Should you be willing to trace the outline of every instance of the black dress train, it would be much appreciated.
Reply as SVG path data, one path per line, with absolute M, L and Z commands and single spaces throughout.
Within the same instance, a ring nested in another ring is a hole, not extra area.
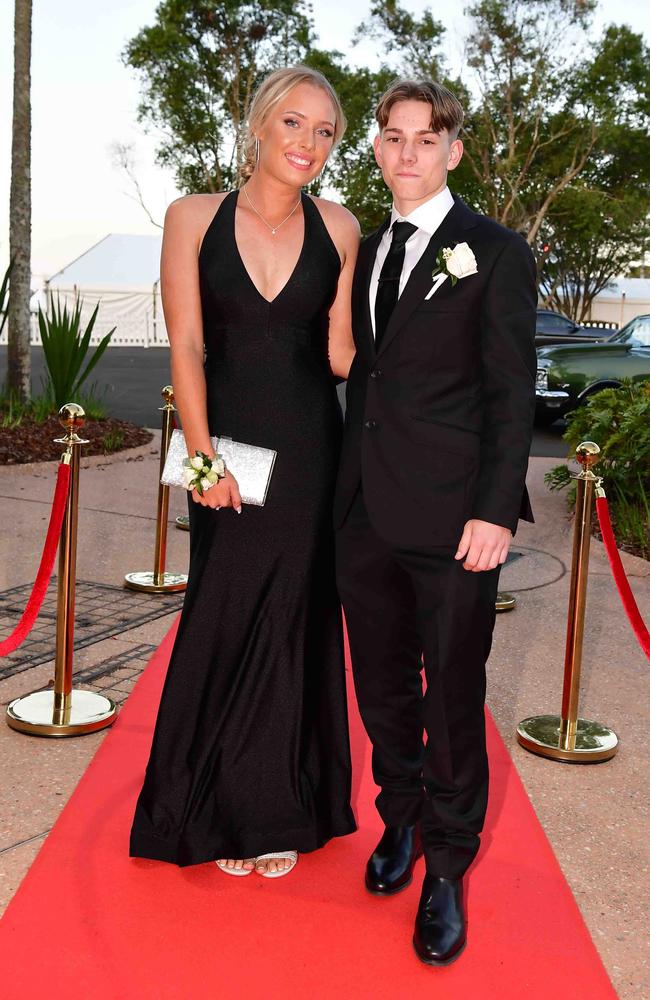
M 198 258 L 205 344 L 209 432 L 278 451 L 265 507 L 244 505 L 241 516 L 231 509 L 213 510 L 190 502 L 190 572 L 182 614 L 162 695 L 150 756 L 131 831 L 130 854 L 185 866 L 225 857 L 245 857 L 292 849 L 307 853 L 356 828 L 350 805 L 351 776 L 340 607 L 335 587 L 331 508 L 341 432 L 341 414 L 327 357 L 328 311 L 335 295 L 340 266 L 339 256 L 313 200 L 303 194 L 304 238 L 300 258 L 286 285 L 270 303 L 259 293 L 245 268 L 235 240 L 236 191 L 224 198 L 204 238 Z

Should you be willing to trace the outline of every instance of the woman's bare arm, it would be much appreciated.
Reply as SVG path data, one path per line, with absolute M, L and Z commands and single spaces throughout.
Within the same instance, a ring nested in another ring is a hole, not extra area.
M 351 311 L 351 290 L 360 239 L 359 225 L 355 217 L 340 205 L 318 198 L 318 206 L 341 258 L 342 265 L 337 288 L 337 294 L 329 313 L 329 326 L 328 349 L 330 367 L 334 375 L 346 380 L 355 354 L 355 348 L 352 334 Z
M 189 456 L 200 450 L 211 457 L 215 454 L 211 444 L 208 425 L 206 389 L 204 370 L 204 342 L 198 271 L 198 256 L 201 240 L 219 204 L 214 196 L 194 195 L 179 199 L 169 206 L 165 218 L 161 262 L 161 290 L 166 326 L 170 343 L 172 383 Z M 193 498 L 202 505 L 214 507 L 229 506 L 241 508 L 241 501 L 234 478 L 229 473 L 227 478 L 200 496 L 193 490 Z
M 191 196 L 174 201 L 169 207 L 165 217 L 161 262 L 161 291 L 166 326 L 170 343 L 172 383 L 189 453 L 193 455 L 198 449 L 212 456 L 207 417 L 205 377 L 203 367 L 204 345 L 198 271 L 198 251 L 203 232 L 201 225 L 205 211 L 203 206 L 196 204 L 196 199 Z

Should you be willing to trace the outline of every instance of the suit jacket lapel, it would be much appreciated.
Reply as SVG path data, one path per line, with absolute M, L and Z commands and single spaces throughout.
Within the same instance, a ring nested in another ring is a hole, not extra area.
M 357 266 L 361 269 L 359 285 L 361 300 L 360 314 L 363 326 L 363 335 L 374 356 L 375 352 L 375 345 L 369 301 L 369 289 L 377 252 L 381 239 L 390 223 L 390 215 L 379 228 L 364 241 L 360 250 L 360 258 Z
M 439 251 L 443 246 L 463 241 L 463 231 L 474 226 L 474 215 L 460 199 L 454 198 L 455 203 L 433 235 L 423 254 L 413 269 L 392 314 L 377 353 L 381 354 L 429 291 L 433 283 L 432 272 L 436 265 L 436 258 Z

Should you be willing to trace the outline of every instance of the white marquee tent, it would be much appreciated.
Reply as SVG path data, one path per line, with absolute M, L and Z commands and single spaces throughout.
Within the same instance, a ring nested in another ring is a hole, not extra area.
M 116 327 L 110 342 L 110 346 L 169 346 L 164 323 L 159 288 L 161 235 L 109 234 L 45 282 L 44 294 L 47 301 L 58 294 L 62 302 L 72 304 L 78 294 L 84 302 L 83 319 L 87 320 L 98 301 L 99 310 L 91 341 L 96 344 L 112 327 Z

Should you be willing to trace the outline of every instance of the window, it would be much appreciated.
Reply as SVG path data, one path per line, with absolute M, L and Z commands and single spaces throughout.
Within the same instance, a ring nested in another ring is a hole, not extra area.
M 647 322 L 636 327 L 632 335 L 631 340 L 632 346 L 650 347 L 650 321 Z
M 566 334 L 572 332 L 574 324 L 569 320 L 559 314 L 547 313 L 538 313 L 537 320 L 537 328 L 539 332 L 551 334 Z
M 633 320 L 615 337 L 609 342 L 618 341 L 633 347 L 650 347 L 650 316 L 642 316 Z

